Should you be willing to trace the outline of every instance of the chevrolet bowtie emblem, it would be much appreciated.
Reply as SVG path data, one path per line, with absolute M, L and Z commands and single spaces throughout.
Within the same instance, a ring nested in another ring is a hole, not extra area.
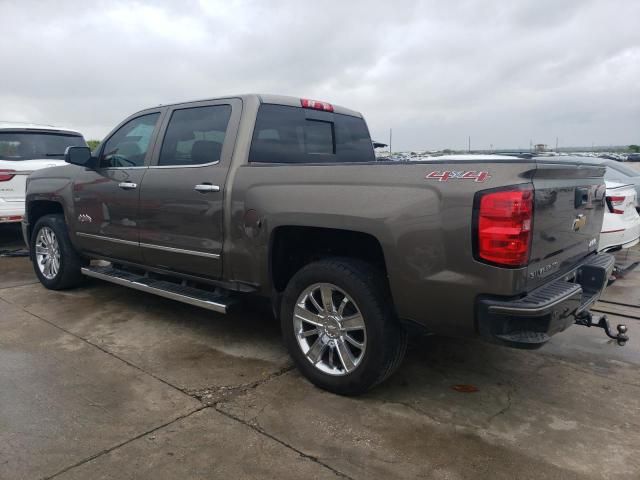
M 585 215 L 584 214 L 580 214 L 574 219 L 573 224 L 573 230 L 576 231 L 580 230 L 583 227 L 587 224 L 587 219 Z

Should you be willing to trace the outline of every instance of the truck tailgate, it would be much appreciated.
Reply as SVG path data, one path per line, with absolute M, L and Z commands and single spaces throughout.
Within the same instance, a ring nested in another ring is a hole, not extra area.
M 535 192 L 534 220 L 530 262 L 527 271 L 527 291 L 544 283 L 547 278 L 569 271 L 576 262 L 591 252 L 596 251 L 604 213 L 604 199 L 606 190 L 603 178 L 605 168 L 596 165 L 561 163 L 555 163 L 551 160 L 538 159 L 533 181 Z

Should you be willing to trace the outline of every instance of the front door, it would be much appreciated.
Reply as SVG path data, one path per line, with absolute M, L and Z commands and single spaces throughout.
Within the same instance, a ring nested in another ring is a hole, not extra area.
M 139 229 L 142 254 L 146 265 L 202 277 L 218 278 L 222 275 L 223 205 L 225 183 L 235 141 L 235 136 L 240 115 L 241 101 L 236 99 L 208 102 L 199 102 L 175 107 L 167 112 L 166 121 L 161 133 L 152 164 L 145 176 L 140 194 Z
M 101 145 L 97 169 L 86 169 L 75 178 L 73 186 L 74 214 L 76 241 L 81 249 L 107 257 L 138 263 L 143 260 L 138 243 L 138 209 L 140 189 L 147 167 L 147 162 L 159 122 L 161 113 L 157 111 L 138 116 L 125 122 Z

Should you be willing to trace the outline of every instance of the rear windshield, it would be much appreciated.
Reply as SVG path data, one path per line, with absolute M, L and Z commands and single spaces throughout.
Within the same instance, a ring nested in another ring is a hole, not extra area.
M 249 157 L 251 162 L 274 163 L 324 163 L 347 162 L 366 162 L 375 161 L 374 150 L 366 124 L 362 118 L 352 116 L 279 105 L 262 104 L 259 108 Z
M 633 177 L 640 176 L 640 171 L 634 169 L 628 166 L 617 163 L 613 164 L 608 164 L 608 167 L 622 174 L 627 177 Z
M 86 146 L 84 138 L 78 135 L 51 133 L 33 132 L 0 132 L 0 160 L 6 160 L 15 161 L 50 158 L 64 158 L 64 154 L 67 147 L 72 146 Z

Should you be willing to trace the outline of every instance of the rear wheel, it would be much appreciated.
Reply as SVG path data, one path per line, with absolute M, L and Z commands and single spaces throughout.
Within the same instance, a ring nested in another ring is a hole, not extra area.
M 82 259 L 74 249 L 70 241 L 63 215 L 57 214 L 42 216 L 36 223 L 32 232 L 30 249 L 31 257 L 35 272 L 41 282 L 46 288 L 56 290 L 74 287 L 81 283 L 84 277 L 81 273 Z
M 304 267 L 293 276 L 286 289 L 282 305 L 281 324 L 285 343 L 298 368 L 315 385 L 338 394 L 353 395 L 362 393 L 383 381 L 399 366 L 406 348 L 406 334 L 394 317 L 389 294 L 383 276 L 373 267 L 363 262 L 349 259 L 335 259 L 315 262 Z

